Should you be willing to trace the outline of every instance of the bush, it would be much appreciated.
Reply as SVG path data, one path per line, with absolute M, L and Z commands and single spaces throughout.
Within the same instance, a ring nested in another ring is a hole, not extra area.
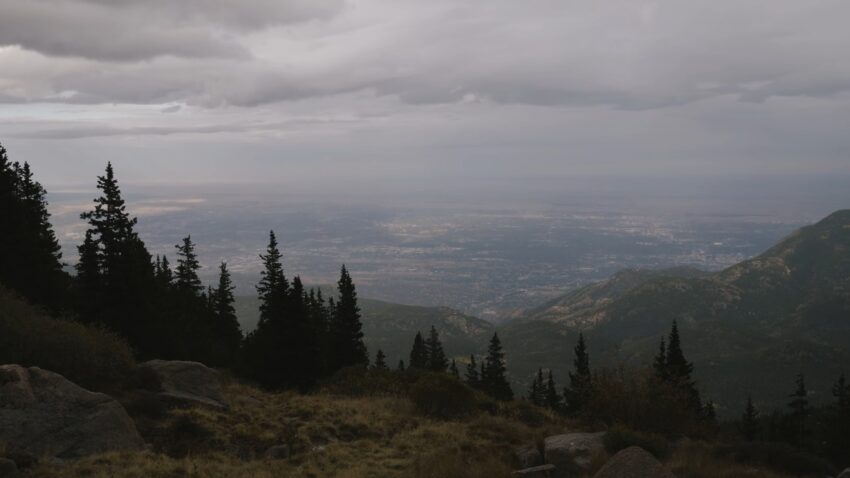
M 444 419 L 451 419 L 466 415 L 476 410 L 478 405 L 475 391 L 455 378 L 445 374 L 434 373 L 422 376 L 410 389 L 410 397 L 419 412 L 432 417 Z
M 622 426 L 615 426 L 608 430 L 604 438 L 604 443 L 606 451 L 612 455 L 623 449 L 633 446 L 639 446 L 659 459 L 665 459 L 669 454 L 669 446 L 667 441 L 663 436 L 653 433 L 636 431 Z
M 415 371 L 397 372 L 399 371 L 370 369 L 360 366 L 354 366 L 341 369 L 320 385 L 323 390 L 332 394 L 357 397 L 389 395 L 405 395 L 410 387 L 422 374 Z
M 38 309 L 28 304 L 0 284 L 0 363 L 15 363 L 24 366 L 36 366 L 55 372 L 84 387 L 96 389 L 122 381 L 134 365 L 132 353 L 125 341 L 104 330 L 71 321 L 50 318 Z
M 754 465 L 761 465 L 781 473 L 785 473 L 797 476 L 808 475 L 815 475 L 826 476 L 835 474 L 836 470 L 828 461 L 811 453 L 788 444 L 771 442 L 743 442 L 738 444 L 718 446 L 716 453 L 718 456 L 731 459 L 736 462 Z
M 180 415 L 169 424 L 159 442 L 154 444 L 162 451 L 172 457 L 184 457 L 191 454 L 210 450 L 213 446 L 212 442 L 213 438 L 213 432 L 187 415 Z
M 701 423 L 690 407 L 689 397 L 686 391 L 656 379 L 652 371 L 647 369 L 632 370 L 621 368 L 614 370 L 600 370 L 594 375 L 590 400 L 586 409 L 582 411 L 583 418 L 590 421 L 604 423 L 610 426 L 620 424 L 632 429 L 653 432 L 668 435 L 678 434 L 695 435 L 701 433 Z

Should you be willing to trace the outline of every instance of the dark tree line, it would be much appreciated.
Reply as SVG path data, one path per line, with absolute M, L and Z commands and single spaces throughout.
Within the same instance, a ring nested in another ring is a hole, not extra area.
M 65 307 L 70 279 L 63 271 L 62 256 L 58 242 L 49 220 L 45 189 L 35 179 L 28 163 L 11 162 L 8 158 L 4 147 L 0 144 L 0 213 L 2 232 L 0 236 L 0 282 L 15 290 L 29 301 L 41 305 L 54 312 L 59 312 Z
M 289 281 L 284 273 L 280 251 L 273 231 L 265 254 L 260 255 L 264 267 L 258 287 L 261 318 L 257 329 L 244 338 L 234 310 L 234 286 L 226 263 L 219 264 L 217 285 L 205 287 L 197 274 L 201 268 L 191 236 L 184 237 L 175 247 L 175 265 L 165 256 L 152 256 L 136 231 L 137 219 L 129 213 L 111 163 L 97 180 L 98 197 L 94 198 L 92 209 L 80 215 L 87 224 L 73 278 L 64 272 L 59 245 L 50 223 L 44 188 L 35 180 L 28 164 L 11 163 L 0 145 L 0 215 L 3 219 L 3 230 L 0 236 L 0 281 L 31 302 L 84 323 L 105 327 L 125 338 L 139 359 L 159 358 L 197 360 L 213 366 L 232 367 L 267 387 L 308 387 L 318 379 L 346 366 L 368 364 L 355 286 L 346 268 L 342 266 L 336 301 L 323 299 L 321 291 L 305 290 L 298 276 Z

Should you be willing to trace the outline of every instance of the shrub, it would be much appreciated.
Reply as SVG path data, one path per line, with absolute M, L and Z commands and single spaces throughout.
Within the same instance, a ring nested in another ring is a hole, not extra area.
M 633 446 L 637 446 L 647 451 L 659 459 L 665 459 L 669 454 L 669 446 L 667 441 L 663 436 L 653 433 L 636 431 L 622 426 L 615 426 L 608 430 L 604 438 L 604 444 L 607 452 L 612 455 L 623 449 Z
M 432 417 L 444 419 L 451 419 L 466 415 L 477 409 L 476 392 L 458 380 L 446 374 L 435 373 L 424 375 L 410 388 L 410 397 L 419 412 Z
M 361 366 L 354 366 L 341 369 L 323 383 L 321 387 L 324 391 L 337 395 L 359 397 L 385 395 L 405 395 L 410 387 L 421 375 L 415 371 L 400 372 L 391 370 L 368 369 Z
M 55 372 L 84 387 L 97 389 L 123 380 L 134 364 L 132 354 L 126 342 L 105 330 L 67 320 L 53 319 L 21 299 L 0 284 L 0 363 L 15 363 L 24 366 L 36 366 Z
M 828 461 L 811 453 L 788 444 L 771 442 L 743 442 L 736 444 L 718 446 L 716 452 L 718 456 L 731 459 L 736 462 L 741 463 L 762 465 L 778 472 L 799 476 L 804 475 L 817 475 L 824 476 L 833 475 L 836 471 Z
M 689 396 L 685 390 L 657 380 L 651 370 L 643 369 L 634 370 L 620 368 L 615 370 L 601 369 L 594 375 L 591 396 L 587 407 L 582 413 L 584 419 L 613 425 L 620 424 L 632 429 L 648 431 L 667 435 L 678 434 L 695 435 L 701 427 L 697 416 L 690 408 Z

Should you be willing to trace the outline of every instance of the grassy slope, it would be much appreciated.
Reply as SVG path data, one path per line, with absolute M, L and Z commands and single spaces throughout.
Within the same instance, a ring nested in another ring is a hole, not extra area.
M 150 451 L 106 453 L 85 458 L 59 466 L 43 463 L 21 473 L 21 478 L 76 477 L 113 478 L 238 477 L 265 478 L 277 477 L 402 478 L 497 478 L 510 476 L 512 449 L 516 446 L 540 442 L 545 436 L 581 428 L 545 412 L 509 404 L 496 417 L 482 412 L 463 419 L 442 421 L 418 415 L 409 399 L 395 396 L 348 397 L 328 394 L 267 393 L 237 382 L 229 382 L 224 387 L 231 409 L 224 411 L 201 408 L 174 409 L 157 418 L 135 417 L 140 430 L 152 447 Z M 781 478 L 786 476 L 718 458 L 710 444 L 695 441 L 675 449 L 667 463 L 679 476 Z M 277 444 L 288 444 L 294 452 L 289 459 L 275 460 L 263 458 L 263 450 Z M 603 453 L 594 460 L 593 468 L 600 468 L 609 455 Z

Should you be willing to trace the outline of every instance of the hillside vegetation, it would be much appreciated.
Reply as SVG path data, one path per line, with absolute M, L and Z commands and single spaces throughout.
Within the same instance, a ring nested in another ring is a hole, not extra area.
M 804 372 L 817 396 L 829 396 L 828 389 L 839 374 L 850 369 L 850 264 L 850 210 L 843 210 L 796 232 L 761 255 L 714 274 L 699 274 L 680 271 L 625 271 L 604 282 L 573 291 L 505 327 L 502 334 L 515 379 L 527 378 L 544 362 L 563 377 L 569 369 L 569 347 L 583 331 L 596 364 L 647 363 L 657 348 L 658 342 L 671 320 L 678 320 L 691 357 L 697 365 L 695 373 L 707 396 L 718 401 L 720 414 L 738 414 L 749 392 L 764 406 L 782 406 L 778 401 L 790 391 L 795 373 Z

